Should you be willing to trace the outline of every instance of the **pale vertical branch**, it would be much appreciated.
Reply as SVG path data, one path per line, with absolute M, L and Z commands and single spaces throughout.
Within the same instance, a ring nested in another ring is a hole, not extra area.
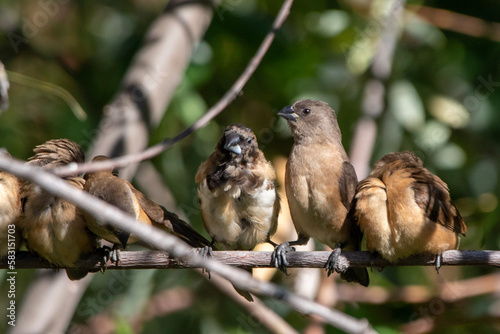
M 359 179 L 365 178 L 369 172 L 369 165 L 373 150 L 377 134 L 377 126 L 376 121 L 385 109 L 385 96 L 386 92 L 385 83 L 391 73 L 394 53 L 400 29 L 405 0 L 394 0 L 382 31 L 379 40 L 371 68 L 371 78 L 367 83 L 363 94 L 362 107 L 362 116 L 356 126 L 350 153 L 351 161 L 355 168 Z

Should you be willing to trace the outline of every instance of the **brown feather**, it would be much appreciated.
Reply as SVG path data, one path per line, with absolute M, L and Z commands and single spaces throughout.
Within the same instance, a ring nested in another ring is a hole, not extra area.
M 161 229 L 166 232 L 177 236 L 193 247 L 203 247 L 209 244 L 208 240 L 196 232 L 190 225 L 178 218 L 175 214 L 170 212 L 158 204 L 148 198 L 138 190 L 134 188 L 131 183 L 118 177 L 116 171 L 108 170 L 103 170 L 85 174 L 86 181 L 85 190 L 91 194 L 115 206 L 129 214 L 142 224 L 154 226 Z M 88 213 L 85 216 L 89 229 L 101 237 L 115 244 L 121 243 L 120 239 L 125 232 L 110 225 L 100 225 L 95 218 Z M 93 161 L 102 161 L 110 159 L 101 155 L 93 159 Z M 138 240 L 132 235 L 127 239 L 127 243 L 134 243 Z
M 16 251 L 22 246 L 21 232 L 17 222 L 21 214 L 20 184 L 18 179 L 13 175 L 3 171 L 0 171 L 0 257 L 4 257 L 8 253 L 9 249 Z M 15 233 L 9 233 L 12 229 Z
M 256 244 L 267 241 L 276 231 L 278 214 L 280 209 L 279 200 L 274 183 L 276 176 L 273 168 L 258 148 L 257 140 L 251 129 L 239 124 L 227 126 L 223 136 L 216 146 L 215 150 L 206 161 L 201 164 L 195 177 L 195 181 L 198 185 L 198 195 L 201 205 L 203 222 L 212 239 L 227 249 L 253 249 Z M 232 139 L 236 148 L 229 146 Z M 235 153 L 239 149 L 241 153 Z
M 23 212 L 18 223 L 25 239 L 28 249 L 37 253 L 52 263 L 60 266 L 73 267 L 75 263 L 82 255 L 91 253 L 97 249 L 98 245 L 96 236 L 87 229 L 84 221 L 82 212 L 73 204 L 49 193 L 37 185 L 23 180 L 23 185 L 21 189 L 21 194 L 23 205 Z M 79 145 L 68 139 L 50 140 L 34 149 L 35 155 L 29 159 L 28 164 L 45 168 L 64 165 L 75 162 L 84 162 L 84 154 Z M 71 176 L 64 179 L 71 185 L 78 189 L 83 190 L 84 180 L 76 176 Z M 86 271 L 75 269 L 67 269 L 68 277 L 72 279 L 80 279 L 86 275 Z
M 393 261 L 415 254 L 424 253 L 439 254 L 446 250 L 459 248 L 459 234 L 465 235 L 466 231 L 465 223 L 454 205 L 451 201 L 447 185 L 438 177 L 429 172 L 423 165 L 422 161 L 412 152 L 405 151 L 397 153 L 392 153 L 385 156 L 377 162 L 369 177 L 359 184 L 353 205 L 352 215 L 367 237 L 367 246 L 370 251 L 376 251 L 389 261 Z

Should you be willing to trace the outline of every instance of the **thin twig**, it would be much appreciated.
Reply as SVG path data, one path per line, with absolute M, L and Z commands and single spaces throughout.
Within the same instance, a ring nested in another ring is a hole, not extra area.
M 139 153 L 127 155 L 104 162 L 88 163 L 61 167 L 54 169 L 54 173 L 59 176 L 66 176 L 105 169 L 124 167 L 130 164 L 145 160 L 150 159 L 165 151 L 177 142 L 185 138 L 197 130 L 205 126 L 228 106 L 241 92 L 243 88 L 257 68 L 267 52 L 275 37 L 276 33 L 288 16 L 294 0 L 285 0 L 279 12 L 276 17 L 271 29 L 265 37 L 257 51 L 247 66 L 244 71 L 222 98 L 201 117 L 188 128 L 173 138 L 166 138 L 161 142 Z
M 330 309 L 307 299 L 296 295 L 274 284 L 254 279 L 251 274 L 241 269 L 235 268 L 207 258 L 203 258 L 190 247 L 177 238 L 151 226 L 140 224 L 121 210 L 87 193 L 74 188 L 65 181 L 45 170 L 25 164 L 19 160 L 15 160 L 0 152 L 0 169 L 37 184 L 52 194 L 66 199 L 96 217 L 98 221 L 107 223 L 133 234 L 138 238 L 153 248 L 165 251 L 183 262 L 190 263 L 194 266 L 201 267 L 216 273 L 229 280 L 238 288 L 249 291 L 255 294 L 266 296 L 280 300 L 302 314 L 316 314 L 324 318 L 326 322 L 348 333 L 375 333 L 368 321 L 364 319 L 359 320 L 334 309 Z

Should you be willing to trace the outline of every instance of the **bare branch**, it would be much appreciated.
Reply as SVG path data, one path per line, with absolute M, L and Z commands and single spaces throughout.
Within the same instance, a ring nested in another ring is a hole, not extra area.
M 30 181 L 36 183 L 54 195 L 64 198 L 93 215 L 100 221 L 105 222 L 133 234 L 139 239 L 148 244 L 153 248 L 168 252 L 181 261 L 210 270 L 231 281 L 236 287 L 256 294 L 278 299 L 303 314 L 316 314 L 324 318 L 326 322 L 348 333 L 376 333 L 366 319 L 359 320 L 334 309 L 330 309 L 307 299 L 296 295 L 274 284 L 254 279 L 251 274 L 243 270 L 229 266 L 213 260 L 204 258 L 199 255 L 191 248 L 174 236 L 168 234 L 156 228 L 137 223 L 133 218 L 117 208 L 88 194 L 73 187 L 63 180 L 43 169 L 27 165 L 20 161 L 9 158 L 5 153 L 0 153 L 0 169 Z
M 171 269 L 204 268 L 197 260 L 180 260 L 164 252 L 158 251 L 122 251 L 119 265 L 108 261 L 107 270 L 120 269 Z M 415 256 L 392 263 L 387 261 L 380 257 L 375 257 L 367 251 L 343 251 L 338 260 L 340 269 L 348 266 L 357 267 L 373 267 L 377 268 L 407 266 L 435 266 L 435 256 L 427 254 Z M 272 252 L 262 251 L 214 251 L 212 259 L 223 264 L 243 268 L 274 268 L 271 258 Z M 451 250 L 443 253 L 442 266 L 500 266 L 500 251 L 480 250 Z M 331 253 L 330 251 L 298 251 L 287 254 L 288 268 L 323 268 Z M 16 257 L 16 269 L 43 268 L 55 268 L 54 266 L 34 254 L 27 252 L 17 252 Z M 95 272 L 101 269 L 102 254 L 96 253 L 82 259 L 76 263 L 76 267 Z M 5 258 L 0 260 L 0 269 L 7 269 L 8 260 Z
M 271 29 L 264 39 L 253 58 L 252 58 L 244 71 L 222 98 L 191 126 L 173 138 L 169 138 L 165 139 L 160 143 L 150 147 L 140 153 L 127 155 L 105 162 L 87 163 L 76 165 L 60 167 L 54 170 L 55 175 L 66 176 L 105 169 L 123 167 L 133 163 L 149 159 L 161 153 L 171 147 L 172 145 L 188 136 L 197 130 L 205 126 L 228 106 L 240 93 L 243 88 L 257 68 L 275 38 L 276 32 L 282 25 L 289 13 L 294 0 L 285 0 L 273 24 Z

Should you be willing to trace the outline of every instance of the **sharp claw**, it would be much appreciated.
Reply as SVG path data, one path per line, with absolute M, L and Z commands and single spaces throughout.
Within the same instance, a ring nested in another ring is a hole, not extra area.
M 439 271 L 442 265 L 441 263 L 442 261 L 442 254 L 438 254 L 437 256 L 436 254 L 435 267 L 436 271 L 439 275 Z
M 286 242 L 276 246 L 274 252 L 273 252 L 271 261 L 274 262 L 275 267 L 281 271 L 286 275 L 289 275 L 287 271 L 287 267 L 289 264 L 286 258 L 286 253 L 288 252 L 295 251 L 295 248 L 290 246 L 289 243 L 290 242 Z
M 341 253 L 341 249 L 339 245 L 336 245 L 332 252 L 331 253 L 326 263 L 325 262 L 325 267 L 327 271 L 327 276 L 329 276 L 335 272 L 336 271 L 337 263 L 339 257 Z
M 112 250 L 110 247 L 106 246 L 102 246 L 100 249 L 103 253 L 101 264 L 100 272 L 104 274 L 104 273 L 107 268 L 107 262 L 110 260 L 111 256 L 111 254 L 110 256 Z

